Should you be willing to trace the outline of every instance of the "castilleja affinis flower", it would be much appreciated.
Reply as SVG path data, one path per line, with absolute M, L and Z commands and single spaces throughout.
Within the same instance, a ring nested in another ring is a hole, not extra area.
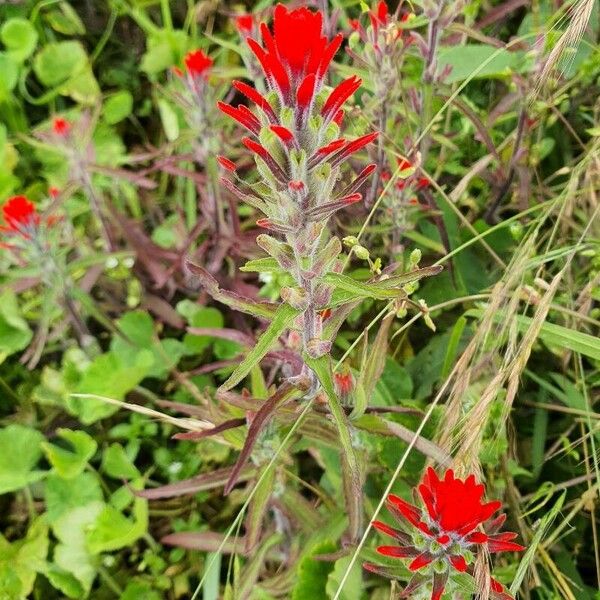
M 0 230 L 6 234 L 12 235 L 16 234 L 22 237 L 29 238 L 34 230 L 40 223 L 40 217 L 34 204 L 28 200 L 25 196 L 20 195 L 10 198 L 2 207 L 2 214 L 6 225 L 0 226 Z
M 265 214 L 256 224 L 285 238 L 285 244 L 266 234 L 257 237 L 258 244 L 279 262 L 280 266 L 293 274 L 298 287 L 282 291 L 282 299 L 303 312 L 302 327 L 305 351 L 314 357 L 324 354 L 330 345 L 320 342 L 322 320 L 317 315 L 329 302 L 333 288 L 319 282 L 319 276 L 333 268 L 342 245 L 336 238 L 327 246 L 326 222 L 335 213 L 361 200 L 360 187 L 376 166 L 369 165 L 352 181 L 343 183 L 342 167 L 350 156 L 362 150 L 378 136 L 372 132 L 352 140 L 345 138 L 342 131 L 345 103 L 359 88 L 361 80 L 353 75 L 332 89 L 326 85 L 328 70 L 343 38 L 337 34 L 330 42 L 323 33 L 323 15 L 304 7 L 291 10 L 280 4 L 275 7 L 272 32 L 264 22 L 260 26 L 262 45 L 249 35 L 246 40 L 263 71 L 267 91 L 264 95 L 254 87 L 242 81 L 233 81 L 233 87 L 250 103 L 235 105 L 219 102 L 217 107 L 247 131 L 242 143 L 253 154 L 262 183 L 251 188 L 224 178 L 223 184 L 238 197 Z M 235 172 L 235 164 L 220 156 L 219 161 L 225 176 Z
M 510 551 L 521 551 L 525 548 L 514 541 L 518 534 L 499 531 L 507 517 L 503 514 L 491 518 L 502 507 L 499 501 L 483 502 L 485 487 L 477 482 L 472 474 L 464 480 L 456 477 L 450 468 L 441 480 L 430 467 L 418 489 L 425 509 L 419 508 L 394 495 L 387 497 L 387 509 L 399 520 L 401 527 L 397 529 L 379 521 L 373 521 L 373 527 L 397 541 L 397 545 L 378 546 L 377 552 L 383 556 L 409 560 L 408 569 L 415 573 L 400 597 L 407 598 L 421 597 L 423 591 L 431 589 L 431 600 L 440 600 L 451 579 L 453 572 L 473 574 L 476 547 L 485 546 L 490 553 Z M 491 580 L 491 596 L 493 600 L 510 600 L 510 596 L 499 582 Z M 373 572 L 389 576 L 386 568 L 366 562 L 363 567 Z

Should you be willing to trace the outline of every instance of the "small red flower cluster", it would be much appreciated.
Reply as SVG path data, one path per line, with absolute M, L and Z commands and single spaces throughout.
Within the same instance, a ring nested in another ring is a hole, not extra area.
M 184 59 L 185 71 L 191 80 L 195 83 L 207 78 L 214 61 L 201 50 L 195 50 L 187 53 Z M 179 77 L 184 77 L 184 71 L 178 67 L 174 67 L 173 72 Z
M 251 37 L 247 37 L 247 43 L 261 65 L 270 91 L 265 96 L 251 86 L 241 81 L 233 81 L 234 88 L 260 110 L 257 114 L 244 105 L 233 106 L 222 102 L 218 102 L 219 109 L 243 126 L 251 135 L 241 141 L 255 156 L 264 177 L 268 172 L 269 186 L 277 193 L 286 188 L 290 197 L 305 209 L 316 211 L 312 219 L 325 218 L 337 210 L 362 198 L 356 192 L 362 182 L 372 173 L 374 166 L 369 166 L 330 203 L 332 189 L 314 176 L 317 169 L 327 163 L 332 170 L 376 138 L 378 133 L 371 133 L 354 140 L 348 140 L 339 135 L 344 116 L 343 105 L 360 86 L 362 80 L 352 75 L 328 93 L 324 88 L 324 81 L 331 62 L 342 41 L 342 35 L 337 35 L 329 42 L 322 32 L 323 18 L 320 12 L 313 12 L 304 7 L 290 11 L 280 4 L 275 7 L 273 33 L 264 22 L 260 27 L 264 47 Z M 264 227 L 284 232 L 287 226 L 276 227 L 275 219 L 260 220 Z M 235 163 L 220 157 L 220 163 L 226 170 L 235 171 Z M 231 182 L 224 181 L 230 190 L 247 199 Z
M 66 137 L 69 133 L 71 129 L 71 124 L 65 119 L 61 117 L 57 117 L 53 119 L 52 127 L 53 131 L 57 136 L 62 137 Z
M 240 14 L 234 18 L 234 23 L 236 28 L 238 32 L 242 37 L 246 37 L 252 34 L 254 27 L 254 17 L 250 14 Z
M 464 480 L 455 477 L 452 470 L 446 471 L 444 478 L 440 480 L 434 470 L 429 468 L 418 490 L 425 507 L 425 511 L 392 494 L 387 499 L 388 510 L 403 524 L 400 530 L 379 521 L 372 522 L 375 528 L 398 541 L 399 545 L 378 547 L 377 551 L 384 556 L 410 559 L 409 570 L 416 573 L 403 592 L 401 598 L 411 598 L 413 593 L 433 578 L 433 584 L 431 600 L 440 600 L 449 580 L 451 570 L 473 573 L 474 550 L 479 546 L 485 546 L 490 553 L 509 551 L 522 551 L 524 547 L 514 542 L 517 534 L 509 532 L 498 533 L 507 516 L 502 513 L 490 521 L 492 515 L 502 507 L 500 501 L 482 502 L 485 491 L 484 485 L 476 484 L 473 474 Z M 511 600 L 510 596 L 498 581 L 491 579 L 491 591 L 493 600 Z M 364 567 L 373 572 L 389 576 L 387 568 L 365 562 Z M 413 530 L 406 529 L 405 522 L 412 526 Z
M 351 28 L 358 33 L 362 41 L 366 43 L 369 42 L 379 54 L 382 49 L 382 44 L 379 39 L 380 32 L 387 32 L 393 22 L 393 20 L 389 13 L 387 3 L 382 0 L 369 12 L 370 25 L 370 29 L 366 30 L 362 25 L 359 20 L 355 19 L 350 21 Z M 398 29 L 386 41 L 393 43 L 401 39 L 405 45 L 409 45 L 412 41 L 411 33 L 403 29 Z M 400 17 L 400 23 L 406 23 L 411 17 L 411 13 L 403 13 Z
M 30 237 L 32 230 L 40 224 L 40 217 L 34 204 L 28 200 L 25 196 L 20 195 L 12 197 L 3 205 L 2 210 L 5 226 L 0 226 L 0 231 L 10 234 L 17 234 L 26 238 Z

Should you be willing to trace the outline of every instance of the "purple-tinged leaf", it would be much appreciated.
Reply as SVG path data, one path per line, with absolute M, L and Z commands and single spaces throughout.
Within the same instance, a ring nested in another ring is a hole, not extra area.
M 271 419 L 277 408 L 294 397 L 295 395 L 304 391 L 290 384 L 283 384 L 271 397 L 265 401 L 252 420 L 242 449 L 225 487 L 224 494 L 228 495 L 237 482 L 240 474 L 253 449 L 255 443 L 260 433 Z
M 156 488 L 132 492 L 137 496 L 142 497 L 150 500 L 176 497 L 193 494 L 202 491 L 214 489 L 223 486 L 231 476 L 232 468 L 229 467 L 196 476 L 192 478 L 163 486 Z M 252 466 L 241 470 L 238 474 L 238 480 L 245 481 L 251 478 L 256 471 Z

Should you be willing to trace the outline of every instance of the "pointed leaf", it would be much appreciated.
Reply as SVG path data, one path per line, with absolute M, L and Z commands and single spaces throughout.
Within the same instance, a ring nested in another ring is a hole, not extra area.
M 216 279 L 207 271 L 202 267 L 187 260 L 187 265 L 191 272 L 199 278 L 201 284 L 207 293 L 216 300 L 236 310 L 259 317 L 265 318 L 269 320 L 273 318 L 277 309 L 276 305 L 266 302 L 259 302 L 239 295 L 232 292 L 221 289 Z
M 269 326 L 258 339 L 256 345 L 250 351 L 223 385 L 219 389 L 223 391 L 227 391 L 236 385 L 246 377 L 251 370 L 265 355 L 276 342 L 281 334 L 290 327 L 295 318 L 301 313 L 301 312 L 286 304 L 281 304 L 274 315 L 272 317 L 272 321 Z

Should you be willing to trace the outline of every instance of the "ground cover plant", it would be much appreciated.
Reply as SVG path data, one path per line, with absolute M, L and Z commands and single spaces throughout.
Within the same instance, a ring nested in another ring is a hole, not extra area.
M 0 13 L 0 598 L 339 600 L 389 599 L 596 600 L 600 598 L 598 402 L 600 259 L 600 67 L 598 2 L 587 0 L 464 0 L 379 2 L 231 3 L 185 0 L 75 2 L 3 2 Z

